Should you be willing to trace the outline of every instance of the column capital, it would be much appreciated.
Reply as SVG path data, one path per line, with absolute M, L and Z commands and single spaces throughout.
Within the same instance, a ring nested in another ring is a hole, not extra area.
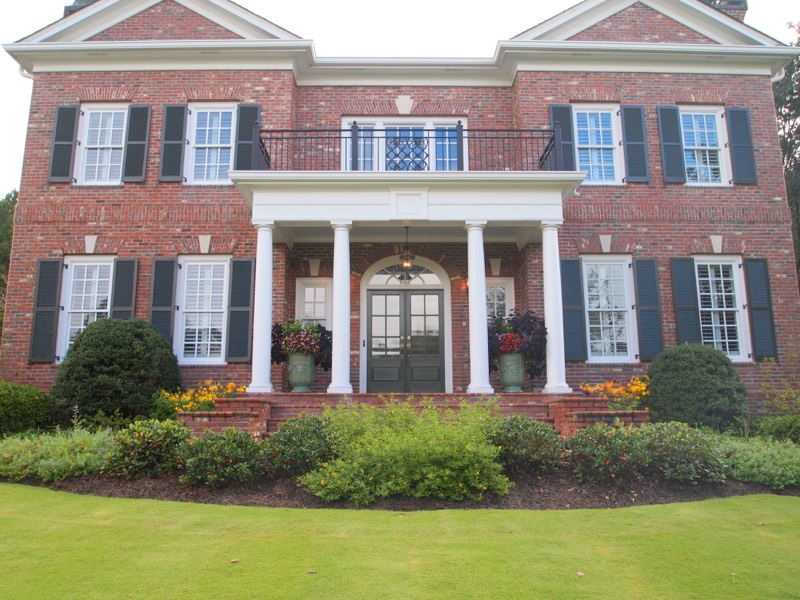
M 254 226 L 257 230 L 264 229 L 274 230 L 275 226 L 275 222 L 273 221 L 267 221 L 265 222 L 253 223 Z
M 554 220 L 550 221 L 543 221 L 539 224 L 542 231 L 550 229 L 554 229 L 558 230 L 563 224 L 563 220 Z
M 341 220 L 338 219 L 330 221 L 331 226 L 334 230 L 344 228 L 349 230 L 352 226 L 352 220 L 341 219 Z
M 479 229 L 483 230 L 487 224 L 487 221 L 465 221 L 465 230 L 475 229 Z

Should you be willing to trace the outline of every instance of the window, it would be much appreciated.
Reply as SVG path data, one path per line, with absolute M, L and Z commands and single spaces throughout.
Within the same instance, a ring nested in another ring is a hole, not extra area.
M 228 312 L 230 258 L 226 257 L 185 257 L 179 259 L 176 296 L 177 310 L 177 325 L 173 345 L 174 351 L 182 364 L 224 364 L 225 354 Z
M 500 317 L 507 317 L 514 308 L 514 287 L 513 278 L 498 278 L 488 277 L 486 280 L 486 291 L 487 315 L 489 319 Z
M 637 360 L 638 351 L 636 329 L 636 317 L 634 305 L 632 265 L 630 257 L 605 257 L 587 257 L 582 261 L 585 296 L 588 360 L 595 362 L 620 362 Z
M 81 332 L 91 323 L 99 319 L 109 318 L 111 302 L 112 281 L 114 269 L 114 257 L 93 257 L 65 259 L 61 291 L 60 305 L 62 309 L 59 319 L 56 352 L 58 359 L 63 359 L 77 336 Z
M 682 108 L 680 110 L 680 118 L 686 179 L 686 183 L 692 185 L 728 185 L 730 180 L 727 148 L 727 135 L 722 121 L 724 112 L 720 109 Z
M 236 122 L 236 105 L 217 105 L 203 104 L 189 106 L 188 127 L 188 138 L 189 153 L 186 162 L 184 177 L 188 183 L 201 184 L 210 184 L 229 183 L 228 170 L 232 168 L 234 142 Z
M 331 278 L 298 278 L 296 282 L 296 318 L 301 320 L 305 323 L 316 323 L 328 328 L 330 321 L 332 304 L 331 300 L 332 282 Z
M 128 107 L 119 105 L 84 105 L 81 109 L 78 136 L 78 148 L 75 171 L 77 183 L 87 185 L 112 185 L 121 184 L 126 126 Z
M 739 258 L 729 258 L 710 257 L 695 259 L 695 270 L 697 286 L 701 340 L 703 344 L 710 345 L 724 352 L 733 360 L 749 360 L 749 337 L 747 333 L 747 317 L 744 307 L 742 264 Z
M 358 140 L 355 146 L 357 150 L 357 166 L 359 171 L 454 171 L 458 169 L 458 137 L 456 120 L 430 121 L 416 121 L 406 120 L 380 121 L 365 119 L 355 119 L 358 126 Z M 352 170 L 352 153 L 353 145 L 350 132 L 353 122 L 345 120 L 342 125 L 346 130 L 347 151 L 343 153 L 343 169 Z M 468 165 L 467 156 L 463 156 L 463 165 Z M 462 150 L 466 153 L 466 144 Z
M 574 105 L 573 110 L 577 170 L 588 172 L 584 183 L 603 184 L 619 184 L 623 182 L 621 131 L 619 107 L 596 105 Z

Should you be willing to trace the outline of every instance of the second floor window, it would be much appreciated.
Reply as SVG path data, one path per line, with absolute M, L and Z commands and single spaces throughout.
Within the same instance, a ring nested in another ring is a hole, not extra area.
M 724 150 L 727 145 L 726 130 L 722 123 L 722 110 L 682 109 L 680 113 L 685 167 L 686 171 L 686 183 L 700 185 L 719 185 L 728 184 L 727 154 Z
M 193 105 L 189 107 L 188 148 L 185 177 L 187 182 L 198 184 L 209 183 L 214 184 L 229 183 L 228 171 L 232 168 L 236 110 L 234 105 Z
M 128 106 L 105 106 L 85 105 L 81 110 L 78 135 L 79 149 L 76 158 L 76 180 L 78 184 L 96 185 L 103 184 L 113 185 L 121 182 Z
M 623 182 L 621 146 L 621 129 L 619 117 L 619 107 L 585 105 L 587 106 L 574 105 L 573 110 L 577 169 L 587 173 L 585 183 L 600 184 L 618 184 Z

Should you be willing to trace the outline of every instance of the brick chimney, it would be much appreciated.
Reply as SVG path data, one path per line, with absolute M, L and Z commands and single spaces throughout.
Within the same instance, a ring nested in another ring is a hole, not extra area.
M 64 18 L 91 4 L 97 0 L 74 0 L 74 4 L 64 7 Z
M 748 8 L 747 0 L 701 0 L 705 3 L 740 21 L 744 21 L 745 16 Z

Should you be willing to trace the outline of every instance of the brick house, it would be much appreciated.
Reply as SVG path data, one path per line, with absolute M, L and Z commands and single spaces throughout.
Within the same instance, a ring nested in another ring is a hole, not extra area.
M 461 60 L 326 59 L 316 57 L 313 44 L 227 0 L 79 0 L 56 22 L 5 48 L 34 80 L 24 167 L 15 222 L 1 365 L 5 378 L 48 387 L 73 337 L 95 318 L 149 319 L 173 344 L 187 386 L 207 378 L 248 382 L 251 392 L 286 392 L 285 367 L 270 364 L 270 325 L 295 316 L 324 323 L 334 334 L 333 369 L 318 376 L 318 391 L 491 393 L 498 385 L 488 370 L 486 316 L 531 308 L 544 316 L 548 328 L 547 374 L 530 388 L 563 394 L 584 383 L 640 374 L 663 348 L 686 341 L 712 344 L 728 353 L 756 400 L 763 357 L 782 357 L 800 338 L 798 291 L 771 84 L 796 51 L 744 24 L 745 0 L 588 0 L 498 45 L 494 58 Z M 414 255 L 410 269 L 399 264 L 404 253 Z

